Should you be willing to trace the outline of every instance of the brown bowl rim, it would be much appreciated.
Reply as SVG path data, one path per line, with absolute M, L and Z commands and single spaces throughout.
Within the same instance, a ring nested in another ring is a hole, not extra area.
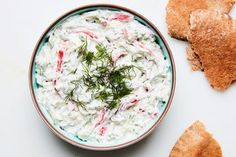
M 61 16 L 52 22 L 42 34 L 39 39 L 33 51 L 33 52 L 30 63 L 29 69 L 29 73 L 28 77 L 30 92 L 34 105 L 38 113 L 42 119 L 55 135 L 56 135 L 61 139 L 75 146 L 89 150 L 104 151 L 120 149 L 134 144 L 140 141 L 146 137 L 153 132 L 154 129 L 158 126 L 165 116 L 169 109 L 172 102 L 175 91 L 176 81 L 176 70 L 174 61 L 172 53 L 169 46 L 167 42 L 161 33 L 154 24 L 147 19 L 147 18 L 140 14 L 135 11 L 125 7 L 113 4 L 107 4 L 99 3 L 97 4 L 90 4 L 81 6 L 71 10 L 65 13 Z M 91 7 L 108 7 L 120 9 L 129 12 L 134 15 L 139 17 L 149 24 L 157 33 L 159 35 L 163 42 L 166 48 L 171 62 L 172 68 L 172 84 L 171 93 L 169 99 L 169 100 L 165 109 L 159 118 L 151 128 L 150 128 L 144 133 L 140 136 L 135 139 L 119 145 L 102 147 L 92 146 L 87 145 L 76 142 L 62 134 L 55 128 L 51 125 L 40 109 L 35 96 L 32 83 L 32 78 L 33 66 L 36 54 L 40 44 L 43 38 L 50 30 L 50 29 L 62 19 L 67 16 L 81 9 L 89 8 Z

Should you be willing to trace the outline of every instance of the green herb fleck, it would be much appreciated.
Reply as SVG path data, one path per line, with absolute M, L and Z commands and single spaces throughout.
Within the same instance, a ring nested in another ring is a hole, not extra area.
M 86 21 L 93 23 L 101 23 L 100 19 L 96 16 L 91 16 L 87 18 Z
M 87 39 L 80 47 L 76 49 L 77 57 L 78 58 L 81 56 L 85 55 L 87 52 Z
M 88 65 L 92 65 L 91 64 L 93 60 L 94 56 L 93 52 L 88 52 L 84 55 L 84 59 Z
M 85 104 L 81 101 L 79 100 L 77 95 L 75 93 L 76 89 L 77 91 L 78 86 L 74 86 L 76 87 L 74 88 L 66 94 L 65 101 L 67 104 L 69 101 L 74 103 L 78 106 L 80 106 L 84 108 L 85 108 Z

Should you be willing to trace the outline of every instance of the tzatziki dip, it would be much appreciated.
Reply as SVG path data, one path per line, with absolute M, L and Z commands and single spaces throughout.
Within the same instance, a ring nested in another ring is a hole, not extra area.
M 79 140 L 97 145 L 114 145 L 124 143 L 135 139 L 145 133 L 158 119 L 161 115 L 163 111 L 160 106 L 165 106 L 169 99 L 172 85 L 171 64 L 163 54 L 156 40 L 156 35 L 153 30 L 137 21 L 132 14 L 124 11 L 96 10 L 73 16 L 68 18 L 59 25 L 49 32 L 47 40 L 40 49 L 35 58 L 35 77 L 37 88 L 35 91 L 35 95 L 40 108 L 44 108 L 50 116 L 54 124 L 58 126 L 61 130 L 74 136 Z

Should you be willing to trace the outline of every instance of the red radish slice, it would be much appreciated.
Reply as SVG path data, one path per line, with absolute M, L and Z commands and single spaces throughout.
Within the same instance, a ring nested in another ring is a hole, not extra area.
M 87 30 L 82 30 L 76 31 L 78 30 L 74 30 L 70 32 L 75 33 L 82 33 L 90 37 L 90 38 L 97 39 L 98 39 L 98 36 L 92 32 Z
M 125 108 L 128 109 L 137 104 L 139 100 L 138 100 L 134 98 L 134 99 L 131 100 L 130 103 L 127 104 Z
M 99 131 L 99 133 L 102 137 L 104 135 L 107 130 L 107 127 L 101 127 Z
M 62 71 L 61 70 L 63 59 L 64 53 L 61 49 L 58 53 L 58 56 L 57 67 L 56 71 L 58 72 Z
M 127 40 L 129 36 L 127 29 L 123 29 L 122 31 L 124 35 L 124 36 Z
M 112 59 L 114 62 L 116 61 L 122 57 L 128 54 L 128 53 L 124 51 L 114 56 Z
M 95 124 L 95 128 L 96 127 L 102 124 L 102 122 L 103 124 L 106 119 L 105 116 L 106 112 L 104 108 L 101 112 L 101 117 L 99 121 Z
M 57 53 L 58 58 L 57 62 L 56 71 L 57 73 L 61 72 L 62 65 L 63 61 L 64 53 L 62 50 L 58 50 L 60 51 Z M 57 81 L 57 77 L 53 80 L 53 84 L 56 85 Z M 59 93 L 58 94 L 59 96 Z
M 151 49 L 148 48 L 143 44 L 141 42 L 135 41 L 135 44 L 139 46 L 141 48 L 147 51 L 149 55 L 154 55 L 154 54 Z
M 126 21 L 129 21 L 130 20 L 130 16 L 128 15 L 123 14 L 119 14 L 117 15 L 110 20 Z

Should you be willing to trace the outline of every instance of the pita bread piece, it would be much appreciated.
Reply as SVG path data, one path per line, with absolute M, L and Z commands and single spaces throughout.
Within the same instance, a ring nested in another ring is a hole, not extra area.
M 190 15 L 190 28 L 191 34 L 189 40 L 191 44 L 192 51 L 198 56 L 204 70 L 206 76 L 213 87 L 220 90 L 223 90 L 229 87 L 236 79 L 236 21 L 232 20 L 230 16 L 216 11 L 203 10 L 199 10 L 194 12 Z
M 205 129 L 204 125 L 200 122 L 198 121 L 193 124 L 193 125 L 189 127 L 179 139 L 173 148 L 171 152 L 169 157 L 222 157 L 222 154 L 221 149 L 219 145 Z
M 189 46 L 187 49 L 186 47 L 187 58 L 189 62 L 192 67 L 192 70 L 195 71 L 199 70 L 203 70 L 203 68 L 198 55 L 195 53 L 194 52 Z
M 178 39 L 187 40 L 187 39 L 189 32 L 189 16 L 191 12 L 196 10 L 199 9 L 207 9 L 216 10 L 220 12 L 228 13 L 231 9 L 236 0 L 169 0 L 166 10 L 167 11 L 166 20 L 168 27 L 169 34 L 173 37 Z

